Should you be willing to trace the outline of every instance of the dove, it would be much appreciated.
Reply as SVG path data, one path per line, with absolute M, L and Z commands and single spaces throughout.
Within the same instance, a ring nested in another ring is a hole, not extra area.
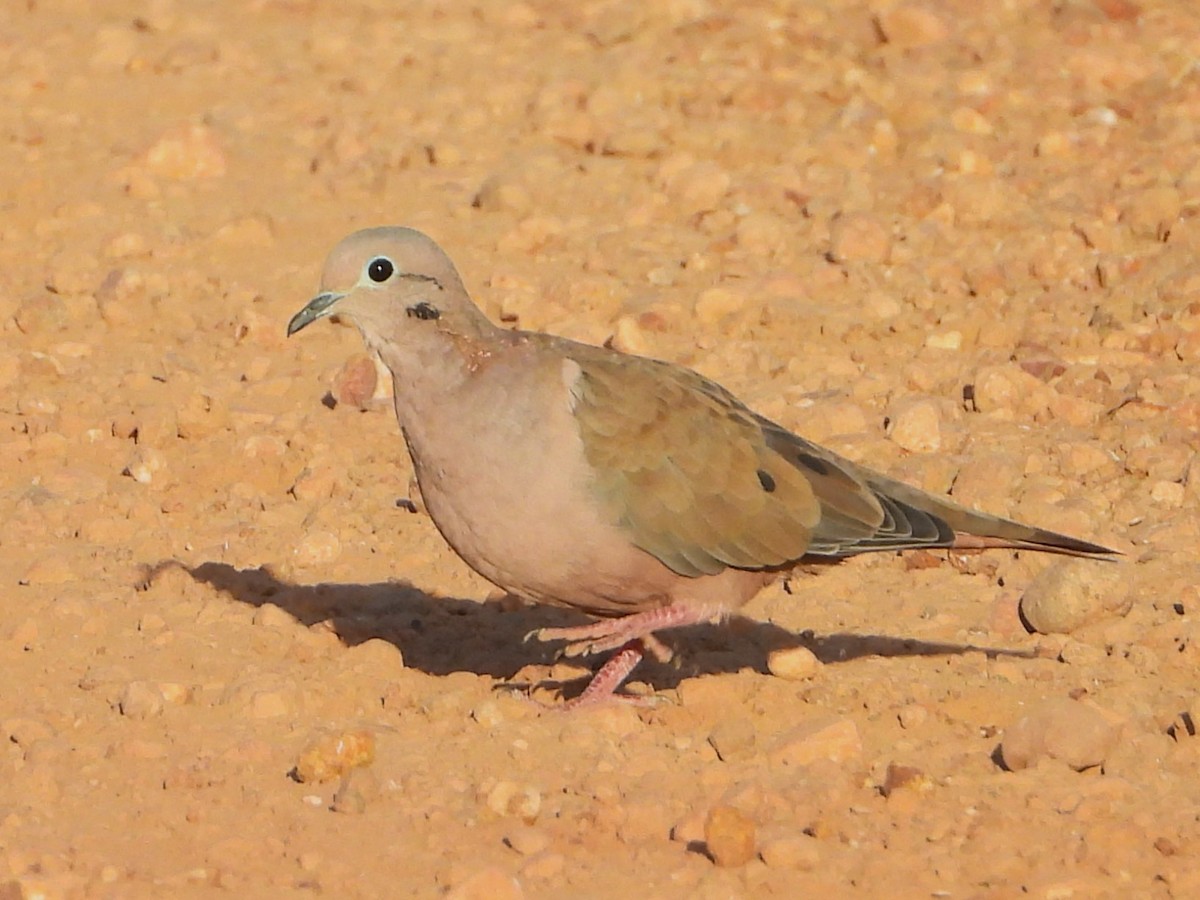
M 1011 548 L 1106 558 L 1116 552 L 1094 543 L 976 511 L 858 465 L 757 414 L 720 385 L 683 366 L 544 334 L 498 327 L 474 304 L 450 258 L 424 233 L 405 227 L 375 227 L 355 232 L 336 245 L 325 263 L 319 292 L 287 324 L 289 337 L 325 316 L 348 320 L 392 374 L 395 412 L 425 508 L 446 542 L 467 565 L 503 590 L 531 601 L 586 612 L 595 622 L 534 632 L 538 639 L 566 641 L 570 657 L 614 651 L 567 707 L 586 706 L 611 697 L 647 653 L 665 661 L 672 653 L 656 635 L 662 630 L 721 620 L 802 559 L 921 548 Z

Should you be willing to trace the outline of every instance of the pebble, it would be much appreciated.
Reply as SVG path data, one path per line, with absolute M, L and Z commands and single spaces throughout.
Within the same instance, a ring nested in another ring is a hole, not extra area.
M 855 262 L 876 263 L 886 262 L 890 255 L 892 246 L 891 230 L 881 218 L 871 213 L 858 212 L 838 214 L 830 224 L 830 236 L 829 255 L 832 260 L 839 263 Z
M 134 681 L 127 684 L 118 701 L 118 709 L 122 715 L 129 718 L 140 719 L 149 718 L 161 714 L 164 706 L 164 697 L 156 685 L 143 681 Z
M 550 838 L 545 832 L 535 827 L 517 824 L 507 831 L 504 838 L 504 843 L 522 856 L 533 856 L 546 850 L 550 844 Z
M 145 152 L 143 159 L 146 169 L 154 175 L 172 180 L 183 181 L 222 177 L 226 172 L 226 157 L 216 133 L 209 127 L 193 123 L 174 128 L 161 135 Z
M 237 218 L 221 225 L 211 234 L 214 240 L 232 247 L 245 248 L 262 248 L 271 246 L 275 240 L 273 220 L 269 216 L 261 215 L 250 215 Z
M 607 343 L 613 348 L 621 352 L 639 355 L 649 355 L 651 347 L 646 331 L 637 316 L 627 314 L 619 317 L 614 324 L 612 334 Z
M 889 798 L 896 792 L 902 789 L 923 792 L 928 791 L 932 786 L 932 781 L 920 768 L 892 762 L 888 764 L 883 782 L 880 786 L 880 791 L 885 798 Z
M 535 204 L 529 188 L 517 174 L 512 172 L 502 172 L 491 175 L 483 182 L 473 201 L 474 206 L 487 212 L 509 212 L 521 217 L 529 214 L 533 209 Z
M 54 585 L 71 583 L 77 579 L 73 568 L 67 558 L 61 552 L 49 555 L 38 557 L 31 562 L 18 580 L 20 584 L 33 585 Z
M 264 602 L 255 610 L 251 620 L 253 624 L 259 626 L 274 630 L 290 631 L 296 628 L 298 624 L 296 618 L 280 607 L 270 602 Z
M 540 812 L 542 800 L 541 793 L 537 788 L 529 785 L 521 785 L 509 780 L 501 780 L 492 785 L 486 792 L 486 805 L 493 812 L 502 817 L 514 817 L 522 820 L 527 824 L 532 824 L 537 818 Z
M 336 535 L 328 531 L 317 531 L 306 534 L 299 542 L 293 551 L 293 557 L 296 564 L 301 567 L 316 567 L 328 565 L 340 556 L 342 549 L 341 541 Z
M 785 220 L 775 214 L 764 212 L 751 212 L 739 221 L 736 228 L 736 238 L 738 246 L 750 253 L 767 257 L 772 256 L 784 250 L 791 236 Z
M 221 699 L 222 703 L 238 707 L 253 719 L 277 718 L 294 714 L 303 706 L 302 698 L 296 685 L 284 683 L 281 679 L 271 676 L 256 676 L 235 682 L 226 688 Z
M 665 179 L 667 191 L 673 196 L 680 206 L 680 214 L 686 216 L 715 209 L 721 204 L 730 187 L 732 180 L 728 172 L 715 162 L 702 161 L 694 163 L 667 175 Z M 663 168 L 668 169 L 670 161 Z
M 1079 771 L 1102 764 L 1117 744 L 1118 730 L 1106 716 L 1092 706 L 1066 698 L 1051 698 L 1038 703 L 1026 714 L 1005 730 L 1001 745 L 1001 755 L 1005 766 L 1011 770 L 1026 769 L 1044 758 L 1058 760 Z
M 918 396 L 908 396 L 895 401 L 888 407 L 886 433 L 891 440 L 906 451 L 917 453 L 930 453 L 938 451 L 942 445 L 941 414 L 938 404 L 932 399 Z
M 549 880 L 559 877 L 566 867 L 566 859 L 561 853 L 546 851 L 532 856 L 521 866 L 520 873 L 526 878 L 538 880 Z
M 302 470 L 290 488 L 290 493 L 299 500 L 306 501 L 324 500 L 332 497 L 339 480 L 338 472 L 332 465 L 321 463 L 316 463 Z
M 1006 419 L 1018 412 L 1029 417 L 1048 407 L 1051 390 L 1037 378 L 1014 364 L 981 367 L 975 374 L 973 385 L 973 408 L 982 413 L 1002 413 Z
M 379 378 L 374 359 L 371 355 L 361 353 L 350 356 L 333 378 L 332 394 L 337 403 L 363 409 L 367 408 L 375 395 Z
M 623 808 L 624 817 L 617 828 L 617 837 L 625 843 L 634 846 L 639 846 L 651 841 L 657 841 L 669 835 L 671 830 L 666 807 L 661 801 L 635 800 L 624 803 Z
M 1175 186 L 1164 185 L 1145 188 L 1129 193 L 1121 203 L 1121 219 L 1135 237 L 1158 241 L 1164 241 L 1181 214 L 1183 202 L 1179 191 Z
M 823 664 L 809 648 L 801 646 L 773 650 L 768 656 L 767 663 L 768 672 L 777 677 L 794 681 L 811 679 L 818 673 Z
M 446 900 L 523 900 L 525 895 L 522 887 L 516 878 L 499 867 L 492 866 L 477 871 L 471 874 L 445 894 Z
M 908 730 L 918 728 L 929 720 L 929 711 L 927 707 L 918 703 L 909 703 L 899 709 L 897 715 L 899 723 L 903 729 Z
M 727 762 L 743 760 L 752 756 L 755 752 L 757 739 L 753 722 L 748 718 L 741 716 L 730 716 L 721 719 L 708 736 L 708 742 L 722 761 Z
M 727 317 L 741 311 L 747 302 L 747 298 L 744 292 L 728 286 L 719 285 L 705 290 L 696 298 L 694 309 L 697 322 L 706 327 L 716 327 Z
M 374 762 L 376 753 L 375 738 L 371 732 L 363 729 L 341 731 L 325 731 L 312 736 L 298 756 L 293 771 L 295 779 L 302 783 L 322 783 L 342 776 L 354 769 L 369 766 Z
M 122 473 L 131 477 L 140 484 L 150 484 L 158 474 L 164 471 L 167 465 L 165 455 L 160 451 L 150 446 L 139 446 L 134 451 Z
M 937 14 L 921 6 L 909 4 L 899 4 L 890 7 L 879 13 L 876 20 L 881 34 L 889 45 L 902 49 L 918 48 L 942 41 L 948 36 L 949 28 Z
M 770 868 L 803 871 L 814 871 L 821 865 L 821 855 L 819 843 L 815 838 L 802 834 L 797 835 L 783 835 L 763 840 L 759 848 L 759 854 L 765 864 Z
M 862 742 L 856 723 L 852 719 L 831 717 L 812 718 L 791 730 L 778 740 L 770 753 L 772 764 L 791 766 L 806 766 L 824 760 L 840 763 L 848 762 L 861 757 L 863 749 Z
M 748 862 L 756 855 L 756 829 L 754 821 L 735 807 L 724 805 L 716 805 L 709 811 L 704 824 L 704 837 L 707 851 L 717 865 L 726 868 L 740 867 Z
M 1102 561 L 1082 559 L 1065 559 L 1052 562 L 1033 579 L 1021 597 L 1020 612 L 1029 627 L 1042 634 L 1069 634 L 1085 625 L 1107 616 L 1123 617 L 1132 607 L 1133 595 L 1127 588 L 1115 564 Z
M 402 651 L 397 645 L 383 638 L 370 638 L 348 648 L 344 658 L 349 667 L 357 671 L 369 672 L 372 678 L 395 678 L 404 667 Z

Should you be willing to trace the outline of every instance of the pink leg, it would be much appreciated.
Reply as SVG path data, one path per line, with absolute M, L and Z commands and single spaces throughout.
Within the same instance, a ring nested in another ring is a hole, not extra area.
M 574 710 L 599 704 L 614 698 L 615 692 L 642 659 L 644 655 L 641 640 L 634 640 L 625 645 L 609 658 L 594 676 L 579 696 L 561 705 L 563 711 Z M 640 698 L 631 698 L 636 702 Z
M 723 612 L 719 607 L 675 604 L 615 619 L 608 619 L 582 626 L 540 629 L 527 635 L 542 640 L 567 640 L 571 642 L 563 651 L 565 656 L 580 656 L 612 650 L 617 650 L 593 677 L 581 695 L 564 705 L 563 709 L 576 709 L 609 699 L 648 652 L 661 662 L 668 662 L 673 654 L 654 634 L 656 630 L 703 623 L 720 616 Z
M 674 603 L 670 605 L 614 619 L 602 619 L 589 625 L 540 629 L 530 633 L 527 638 L 534 637 L 540 640 L 566 640 L 570 642 L 562 653 L 569 657 L 588 655 L 618 648 L 636 639 L 650 638 L 645 648 L 662 660 L 664 650 L 668 660 L 670 653 L 653 635 L 654 631 L 708 622 L 721 615 L 722 611 L 719 607 Z

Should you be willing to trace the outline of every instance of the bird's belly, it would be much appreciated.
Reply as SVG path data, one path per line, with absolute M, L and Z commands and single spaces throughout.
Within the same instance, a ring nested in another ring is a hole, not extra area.
M 475 471 L 453 471 L 417 463 L 417 476 L 424 502 L 437 528 L 456 553 L 482 576 L 505 589 L 541 602 L 610 614 L 633 611 L 670 602 L 671 584 L 676 576 L 655 559 L 632 545 L 614 522 L 605 521 L 594 500 L 577 496 L 578 482 L 572 483 L 571 473 L 517 465 L 500 478 Z

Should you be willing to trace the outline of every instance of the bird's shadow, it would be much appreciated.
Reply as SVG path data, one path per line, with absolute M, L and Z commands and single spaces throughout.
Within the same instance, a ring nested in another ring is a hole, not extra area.
M 324 622 L 347 647 L 373 639 L 386 640 L 400 649 L 406 666 L 437 677 L 464 671 L 509 682 L 525 665 L 553 665 L 562 646 L 525 638 L 539 628 L 584 624 L 592 619 L 573 611 L 543 606 L 511 606 L 429 594 L 401 580 L 370 584 L 330 583 L 303 585 L 282 580 L 267 567 L 240 569 L 222 562 L 206 562 L 192 567 L 173 559 L 145 567 L 144 585 L 152 584 L 165 570 L 179 570 L 235 600 L 256 608 L 271 603 L 307 627 Z M 995 656 L 1030 657 L 1031 652 L 872 634 L 793 632 L 775 625 L 735 615 L 725 626 L 699 624 L 665 633 L 672 646 L 684 649 L 671 664 L 657 663 L 647 656 L 637 676 L 656 690 L 672 689 L 691 676 L 752 670 L 766 674 L 768 656 L 776 650 L 800 646 L 808 648 L 822 663 L 833 664 L 867 656 L 893 657 L 954 655 L 975 651 Z M 580 683 L 552 684 L 571 696 L 584 686 Z

